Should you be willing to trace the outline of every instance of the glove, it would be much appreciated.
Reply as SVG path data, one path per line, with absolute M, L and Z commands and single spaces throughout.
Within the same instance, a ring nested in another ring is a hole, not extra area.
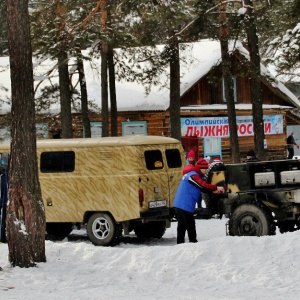
M 220 186 L 217 187 L 217 192 L 218 194 L 223 193 L 225 193 L 225 188 Z

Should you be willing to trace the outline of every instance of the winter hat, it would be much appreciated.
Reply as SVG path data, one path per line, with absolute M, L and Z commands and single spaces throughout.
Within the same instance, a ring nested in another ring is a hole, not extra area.
M 192 160 L 190 159 L 195 160 L 195 153 L 193 149 L 191 149 L 188 153 L 188 157 L 187 155 L 188 160 Z
M 213 161 L 216 162 L 221 162 L 221 159 L 219 157 L 215 157 Z
M 191 150 L 190 150 L 188 154 L 187 159 L 189 163 L 190 164 L 195 165 L 195 153 L 193 149 Z
M 252 149 L 247 152 L 247 156 L 255 156 L 255 153 L 253 149 Z
M 211 157 L 210 156 L 206 156 L 205 159 L 208 163 L 210 163 Z
M 201 158 L 197 161 L 197 167 L 198 165 L 200 169 L 208 169 L 209 165 L 207 161 L 205 160 L 207 159 Z

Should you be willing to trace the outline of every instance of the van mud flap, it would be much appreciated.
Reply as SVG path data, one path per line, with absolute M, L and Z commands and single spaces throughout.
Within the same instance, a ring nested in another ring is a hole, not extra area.
M 140 217 L 143 218 L 149 218 L 164 217 L 168 218 L 171 214 L 170 209 L 168 208 L 161 208 L 157 209 L 153 209 L 145 211 L 140 213 Z

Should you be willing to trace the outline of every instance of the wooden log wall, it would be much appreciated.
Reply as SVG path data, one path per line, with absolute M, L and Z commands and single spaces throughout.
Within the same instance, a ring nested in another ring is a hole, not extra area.
M 122 122 L 131 121 L 147 121 L 147 134 L 149 135 L 170 136 L 170 118 L 168 112 L 119 112 L 118 117 L 118 136 L 122 136 Z M 286 124 L 284 124 L 284 133 L 276 135 L 266 135 L 267 145 L 267 153 L 268 159 L 285 159 L 287 155 L 286 142 Z M 58 138 L 61 131 L 61 123 L 59 115 L 51 116 L 40 115 L 36 117 L 38 123 L 48 123 L 49 131 L 49 138 Z M 247 151 L 254 148 L 254 143 L 253 136 L 248 137 L 240 137 L 239 140 L 241 162 L 246 156 Z M 80 114 L 73 114 L 73 138 L 79 138 L 83 136 L 83 128 Z M 229 138 L 222 138 L 222 151 L 223 161 L 227 163 L 231 162 L 231 147 Z M 221 112 L 206 111 L 204 112 L 196 112 L 182 113 L 182 116 L 186 116 L 191 115 L 195 117 L 212 116 L 216 116 L 221 114 Z M 101 121 L 101 115 L 94 113 L 90 115 L 90 122 L 97 122 Z M 203 157 L 203 139 L 199 137 L 199 143 L 198 156 Z M 6 123 L 10 124 L 8 116 L 3 116 L 0 119 L 2 128 Z M 264 114 L 277 114 L 282 113 L 284 116 L 284 120 L 286 119 L 284 111 L 265 111 Z M 241 115 L 250 115 L 251 111 L 243 111 L 238 114 Z
M 118 136 L 122 136 L 122 122 L 133 121 L 147 121 L 147 134 L 149 135 L 170 136 L 170 124 L 169 113 L 165 112 L 149 112 L 145 113 L 137 112 L 119 112 L 117 121 L 118 125 Z M 49 138 L 52 138 L 61 133 L 61 121 L 59 115 L 53 116 L 44 116 L 40 115 L 36 117 L 38 123 L 48 123 L 49 131 Z M 83 130 L 82 119 L 80 114 L 72 114 L 73 130 L 73 138 L 79 138 L 83 136 Z M 92 113 L 90 116 L 90 122 L 101 122 L 101 114 Z M 110 128 L 109 124 L 109 135 L 111 135 Z

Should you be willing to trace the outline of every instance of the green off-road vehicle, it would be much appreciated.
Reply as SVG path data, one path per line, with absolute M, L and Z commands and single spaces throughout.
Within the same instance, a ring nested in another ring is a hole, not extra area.
M 275 235 L 277 226 L 281 233 L 298 230 L 300 227 L 300 160 L 279 160 L 275 161 L 264 161 L 234 164 L 225 165 L 221 163 L 212 163 L 209 168 L 204 178 L 208 182 L 226 186 L 228 191 L 223 195 L 209 194 L 203 194 L 203 198 L 206 208 L 201 208 L 196 210 L 196 218 L 209 218 L 213 216 L 221 217 L 225 215 L 230 218 L 227 224 L 227 233 L 232 236 L 252 236 Z

